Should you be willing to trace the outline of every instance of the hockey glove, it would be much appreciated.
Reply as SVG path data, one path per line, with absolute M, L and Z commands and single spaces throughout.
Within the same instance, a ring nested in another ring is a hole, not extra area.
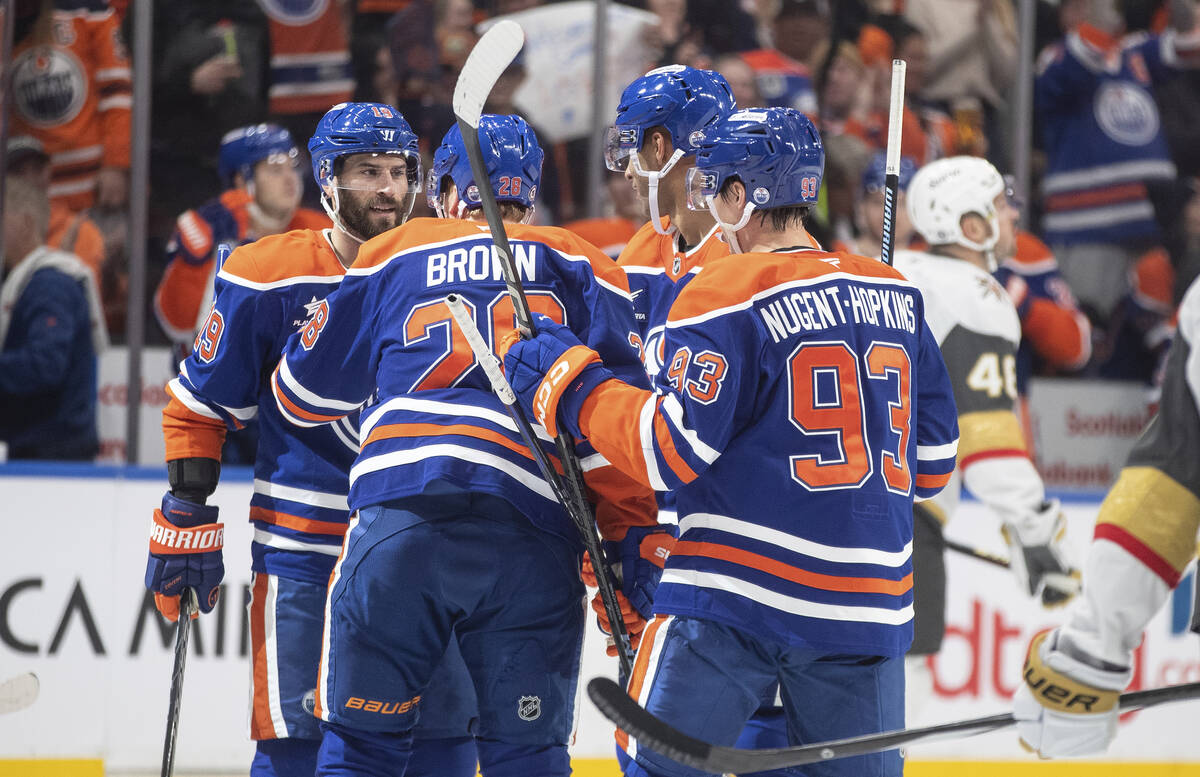
M 632 606 L 622 592 L 617 591 L 617 598 L 626 632 L 630 639 L 631 648 L 636 651 L 647 621 Z M 591 600 L 591 606 L 597 617 L 597 626 L 607 637 L 606 653 L 610 656 L 617 656 L 617 649 L 615 641 L 612 637 L 611 625 L 601 595 L 597 592 Z M 589 554 L 585 551 L 581 563 L 581 576 L 585 585 L 591 588 L 598 588 L 595 570 Z
M 1044 757 L 1076 756 L 1103 752 L 1115 736 L 1120 712 L 1118 698 L 1132 677 L 1131 667 L 1117 665 L 1090 654 L 1069 640 L 1060 629 L 1037 634 L 1030 644 L 1024 669 L 1024 680 L 1014 695 L 1014 715 L 1022 744 Z
M 570 329 L 541 314 L 534 314 L 539 335 L 529 340 L 522 340 L 514 333 L 504 338 L 500 345 L 506 376 L 523 407 L 532 410 L 531 420 L 541 425 L 552 435 L 557 434 L 557 420 L 560 414 L 566 432 L 577 438 L 582 438 L 578 417 L 584 401 L 596 386 L 615 376 L 603 364 L 596 353 L 582 344 Z
M 193 588 L 196 592 L 200 610 L 206 613 L 212 610 L 219 596 L 219 586 L 224 574 L 222 554 L 223 540 L 223 524 L 217 522 L 218 508 L 188 501 L 167 493 L 163 498 L 161 509 L 154 512 L 145 577 L 145 586 L 155 592 L 155 603 L 160 613 L 171 622 L 179 618 L 180 595 L 185 588 Z
M 1032 596 L 1040 597 L 1044 607 L 1052 608 L 1064 605 L 1080 591 L 1080 572 L 1066 561 L 1063 551 L 1066 529 L 1065 517 L 1057 500 L 1045 501 L 1035 509 L 1006 524 L 1002 531 L 1010 549 L 1010 565 L 1021 586 Z
M 629 528 L 621 541 L 603 541 L 602 547 L 606 560 L 622 592 L 636 611 L 644 618 L 651 618 L 653 599 L 666 561 L 675 544 L 678 531 L 675 525 L 658 525 L 654 526 L 634 526 Z

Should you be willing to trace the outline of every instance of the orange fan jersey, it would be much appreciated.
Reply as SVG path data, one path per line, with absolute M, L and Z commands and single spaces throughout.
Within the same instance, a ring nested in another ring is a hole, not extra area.
M 50 157 L 51 179 L 50 198 L 77 211 L 91 206 L 94 200 L 97 174 L 102 167 L 128 169 L 130 162 L 131 73 L 116 14 L 101 0 L 56 0 L 52 21 L 52 39 L 38 42 L 31 35 L 16 43 L 13 54 L 13 124 L 10 134 L 29 134 L 41 141 Z

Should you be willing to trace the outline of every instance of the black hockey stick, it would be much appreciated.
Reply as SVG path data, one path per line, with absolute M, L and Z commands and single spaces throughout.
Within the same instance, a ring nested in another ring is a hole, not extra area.
M 895 232 L 895 211 L 898 194 L 898 184 L 901 150 L 901 136 L 904 96 L 904 88 L 906 64 L 903 60 L 893 59 L 886 154 L 883 230 L 881 245 L 881 260 L 890 267 L 893 263 Z
M 189 587 L 183 590 L 180 599 L 180 610 L 177 625 L 166 732 L 161 770 L 161 777 L 171 777 L 174 767 L 182 690 L 189 638 L 191 617 L 198 607 L 195 591 Z
M 1007 569 L 1011 567 L 1009 560 L 1001 556 L 946 538 L 943 539 L 945 547 L 959 553 L 993 565 Z
M 885 751 L 924 741 L 954 738 L 996 730 L 1017 723 L 1012 714 L 1007 713 L 926 727 L 874 734 L 787 748 L 751 750 L 712 745 L 684 734 L 645 710 L 616 684 L 606 678 L 594 678 L 588 684 L 588 694 L 604 715 L 643 747 L 656 751 L 684 765 L 708 772 L 741 774 L 778 769 Z M 1119 701 L 1122 709 L 1144 708 L 1164 703 L 1200 698 L 1200 683 L 1190 683 L 1122 694 Z
M 31 671 L 14 676 L 0 684 L 0 714 L 13 713 L 29 707 L 37 698 L 40 686 L 37 676 Z
M 507 20 L 492 26 L 477 43 L 468 57 L 458 78 L 453 97 L 453 108 L 464 143 L 483 209 L 514 307 L 518 327 L 524 337 L 536 335 L 536 328 L 514 261 L 501 216 L 488 180 L 477 133 L 484 102 L 495 82 L 512 61 L 523 45 L 525 33 L 517 23 Z M 581 468 L 572 443 L 560 423 L 555 442 L 565 475 L 557 489 L 551 479 L 551 485 L 573 522 L 593 563 L 601 596 L 616 645 L 621 676 L 627 679 L 632 667 L 633 654 L 621 614 L 615 587 L 605 565 L 594 517 L 586 499 Z M 540 447 L 531 427 L 528 435 L 522 431 L 536 458 Z M 546 475 L 558 475 L 551 466 Z

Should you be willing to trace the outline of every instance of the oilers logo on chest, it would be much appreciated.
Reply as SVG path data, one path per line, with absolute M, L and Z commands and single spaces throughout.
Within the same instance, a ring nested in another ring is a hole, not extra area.
M 292 26 L 300 26 L 308 24 L 321 17 L 329 6 L 329 0 L 259 0 L 259 4 L 270 18 L 277 22 Z
M 79 60 L 68 50 L 42 46 L 32 48 L 18 55 L 13 65 L 13 91 L 15 108 L 22 118 L 33 126 L 52 127 L 68 123 L 78 115 L 84 104 L 86 96 L 85 70 Z

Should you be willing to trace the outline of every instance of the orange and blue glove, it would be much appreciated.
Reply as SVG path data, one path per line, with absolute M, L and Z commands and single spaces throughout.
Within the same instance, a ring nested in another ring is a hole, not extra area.
M 162 507 L 154 512 L 145 577 L 145 586 L 155 593 L 155 606 L 164 617 L 173 622 L 178 620 L 181 594 L 186 587 L 196 590 L 199 608 L 203 612 L 210 612 L 217 602 L 224 571 L 222 555 L 223 541 L 223 524 L 217 522 L 218 508 L 188 501 L 168 493 L 163 496 Z
M 637 649 L 648 619 L 652 616 L 653 598 L 667 558 L 676 541 L 677 527 L 666 525 L 649 527 L 631 527 L 622 541 L 603 541 L 602 547 L 607 563 L 619 587 L 617 597 L 622 619 L 633 649 Z M 591 607 L 596 614 L 599 627 L 606 634 L 611 634 L 611 624 L 599 593 L 592 598 Z M 589 557 L 585 554 L 581 571 L 586 584 L 596 588 L 595 574 Z M 616 644 L 610 640 L 607 651 L 610 656 L 616 656 Z
M 538 335 L 530 340 L 521 340 L 515 333 L 503 339 L 500 345 L 505 374 L 522 406 L 532 412 L 531 420 L 541 425 L 552 435 L 557 434 L 557 419 L 561 418 L 565 431 L 577 438 L 583 437 L 579 427 L 579 416 L 584 400 L 601 383 L 616 376 L 603 365 L 598 354 L 581 343 L 570 329 L 541 314 L 534 314 Z

